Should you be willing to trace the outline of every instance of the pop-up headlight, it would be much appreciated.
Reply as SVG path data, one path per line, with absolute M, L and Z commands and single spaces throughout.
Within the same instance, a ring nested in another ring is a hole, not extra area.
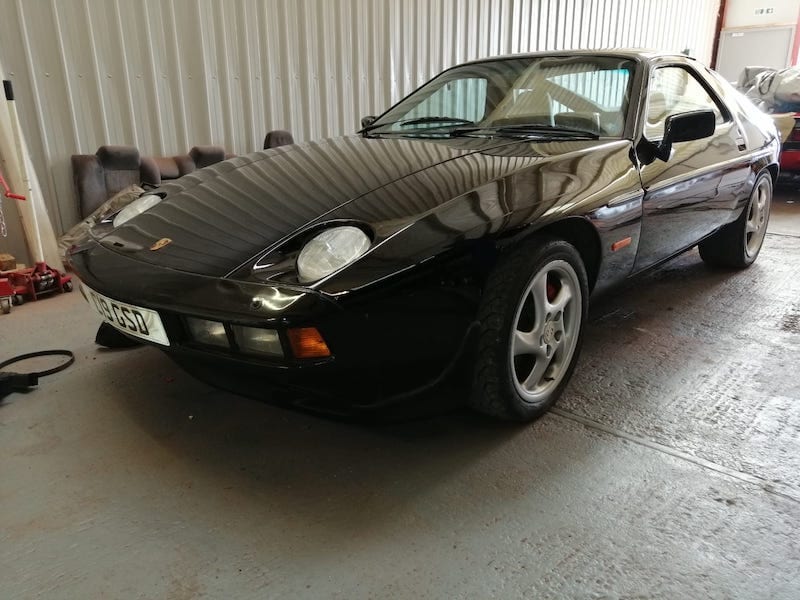
M 337 226 L 323 231 L 308 241 L 301 251 L 297 259 L 297 268 L 300 281 L 306 283 L 317 281 L 343 268 L 361 257 L 370 247 L 371 241 L 368 235 L 360 228 L 353 226 Z

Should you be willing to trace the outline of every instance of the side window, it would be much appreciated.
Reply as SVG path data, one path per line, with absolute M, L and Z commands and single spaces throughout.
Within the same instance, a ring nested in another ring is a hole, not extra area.
M 465 78 L 452 80 L 440 87 L 403 116 L 401 120 L 406 120 L 432 116 L 443 116 L 463 119 L 476 122 L 484 118 L 486 108 L 487 80 L 483 78 Z
M 718 125 L 727 121 L 728 117 L 716 102 L 692 73 L 686 69 L 679 67 L 662 67 L 655 70 L 651 77 L 648 93 L 647 120 L 645 126 L 645 137 L 651 140 L 662 139 L 666 118 L 672 115 L 697 110 L 710 109 L 714 111 Z

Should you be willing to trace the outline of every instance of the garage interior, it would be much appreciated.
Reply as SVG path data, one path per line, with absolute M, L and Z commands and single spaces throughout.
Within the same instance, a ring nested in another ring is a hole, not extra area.
M 93 342 L 100 320 L 79 293 L 53 294 L 0 315 L 0 359 L 51 348 L 70 349 L 76 362 L 29 391 L 0 398 L 0 597 L 20 598 L 800 598 L 800 384 L 793 370 L 800 347 L 800 201 L 796 183 L 777 187 L 765 244 L 756 264 L 741 272 L 709 269 L 694 250 L 592 301 L 583 349 L 573 378 L 555 408 L 530 426 L 495 422 L 446 401 L 432 414 L 397 422 L 364 423 L 307 414 L 219 391 L 192 378 L 152 346 L 107 350 Z M 0 63 L 4 79 L 13 82 L 20 127 L 54 236 L 63 234 L 83 217 L 70 157 L 95 155 L 104 146 L 134 146 L 141 157 L 189 157 L 202 169 L 204 147 L 239 155 L 261 150 L 268 132 L 289 132 L 296 143 L 357 132 L 361 116 L 380 113 L 442 69 L 472 58 L 547 49 L 643 47 L 689 54 L 705 64 L 735 65 L 742 52 L 720 56 L 742 34 L 790 36 L 781 68 L 797 63 L 799 0 L 668 0 L 663 2 L 522 0 L 263 0 L 140 2 L 0 0 Z M 33 262 L 14 200 L 1 201 L 8 232 L 0 247 L 23 265 Z

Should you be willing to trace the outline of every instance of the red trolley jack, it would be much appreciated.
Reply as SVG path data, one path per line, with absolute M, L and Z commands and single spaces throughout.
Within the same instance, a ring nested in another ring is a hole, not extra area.
M 70 292 L 73 288 L 72 277 L 49 266 L 42 260 L 38 260 L 33 267 L 4 271 L 0 270 L 0 313 L 9 314 L 12 304 L 17 305 L 24 303 L 26 299 L 37 300 L 43 295 L 55 292 Z M 0 172 L 0 185 L 3 189 L 3 197 L 25 201 L 25 196 L 12 193 Z M 0 206 L 0 233 L 5 234 L 5 224 Z M 39 251 L 41 255 L 41 245 Z
M 71 275 L 63 273 L 56 269 L 49 267 L 45 262 L 37 262 L 33 267 L 7 271 L 0 271 L 0 310 L 6 315 L 10 310 L 11 304 L 18 305 L 22 304 L 27 300 L 36 300 L 44 295 L 56 292 L 70 292 L 74 289 Z

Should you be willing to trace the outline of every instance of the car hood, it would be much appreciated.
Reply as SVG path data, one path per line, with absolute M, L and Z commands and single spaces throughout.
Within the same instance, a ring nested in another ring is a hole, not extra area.
M 539 144 L 499 138 L 413 139 L 377 139 L 352 136 L 278 148 L 231 159 L 193 173 L 157 189 L 164 201 L 101 238 L 100 242 L 109 249 L 159 266 L 215 277 L 224 277 L 303 227 L 324 220 L 344 217 L 369 222 L 408 219 L 529 163 L 545 158 L 542 147 L 551 155 L 554 147 L 593 144 L 598 142 L 576 142 Z M 415 184 L 405 189 L 404 183 Z

